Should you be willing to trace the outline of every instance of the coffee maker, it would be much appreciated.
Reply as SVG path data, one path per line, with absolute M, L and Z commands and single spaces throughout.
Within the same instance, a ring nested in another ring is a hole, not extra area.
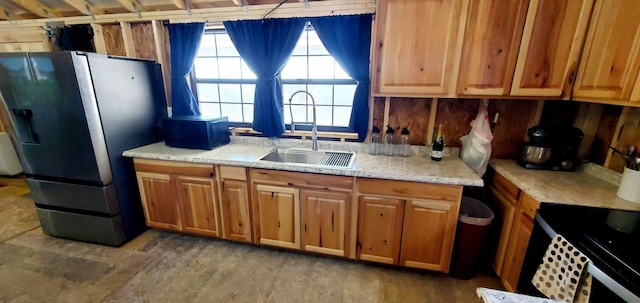
M 521 148 L 520 157 L 517 162 L 520 166 L 531 169 L 551 170 L 562 171 L 574 171 L 580 164 L 578 157 L 578 149 L 585 134 L 579 129 L 574 127 L 560 127 L 534 126 L 527 131 L 529 141 L 521 143 Z

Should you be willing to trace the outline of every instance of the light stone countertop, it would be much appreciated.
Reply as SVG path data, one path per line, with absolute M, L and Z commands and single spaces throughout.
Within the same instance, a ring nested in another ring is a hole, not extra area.
M 441 162 L 432 161 L 424 156 L 428 150 L 424 147 L 412 146 L 414 155 L 409 157 L 371 155 L 367 153 L 363 144 L 359 143 L 319 141 L 319 150 L 344 150 L 357 152 L 353 169 L 345 169 L 263 161 L 257 160 L 267 154 L 275 147 L 304 148 L 310 148 L 311 142 L 293 139 L 273 139 L 250 137 L 232 136 L 230 144 L 219 147 L 209 151 L 167 147 L 164 142 L 157 143 L 125 151 L 122 156 L 128 157 L 198 163 L 203 163 L 302 172 L 383 179 L 481 187 L 485 185 L 483 180 L 479 177 L 457 156 L 446 156 L 450 154 L 457 154 L 457 150 L 451 150 L 445 151 L 445 156 Z
M 640 211 L 640 204 L 634 203 L 618 198 L 616 194 L 621 178 L 621 174 L 592 163 L 583 164 L 574 172 L 567 172 L 525 169 L 512 160 L 505 160 L 495 159 L 490 161 L 490 166 L 497 172 L 533 198 L 541 202 L 602 208 L 625 210 Z

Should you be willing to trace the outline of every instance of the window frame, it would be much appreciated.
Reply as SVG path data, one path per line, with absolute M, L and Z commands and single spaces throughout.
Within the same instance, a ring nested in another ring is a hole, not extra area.
M 353 103 L 351 106 L 339 105 L 335 105 L 335 97 L 334 95 L 335 85 L 356 85 L 359 83 L 354 79 L 285 79 L 279 77 L 282 88 L 285 85 L 304 85 L 308 92 L 308 85 L 332 85 L 332 96 L 331 105 L 321 105 L 324 107 L 331 107 L 332 111 L 336 108 L 351 108 L 353 111 Z M 219 96 L 217 102 L 204 102 L 200 101 L 197 84 L 251 84 L 255 85 L 258 79 L 210 79 L 197 79 L 195 72 L 195 63 L 189 74 L 189 83 L 195 98 L 199 104 L 204 103 L 221 104 L 245 104 L 242 99 L 240 103 L 221 102 Z M 318 125 L 318 130 L 325 132 L 333 132 L 354 133 L 348 126 L 336 126 Z M 232 127 L 250 127 L 254 122 L 230 122 L 228 123 Z M 214 28 L 207 28 L 203 35 L 212 34 L 216 32 L 226 32 L 223 26 Z M 317 57 L 328 56 L 325 54 L 308 54 L 309 50 L 309 46 L 307 42 L 307 55 L 293 55 L 290 57 Z M 296 130 L 307 131 L 311 131 L 311 125 L 303 124 L 296 124 Z M 283 96 L 284 114 L 288 115 L 289 109 L 288 96 Z M 237 56 L 201 56 L 195 58 L 235 58 Z M 285 127 L 288 132 L 291 128 L 291 124 L 285 122 Z M 304 31 L 314 30 L 309 24 L 308 24 Z M 307 104 L 308 116 L 310 113 L 311 107 L 311 103 Z M 309 69 L 309 60 L 306 60 L 307 64 L 307 72 Z M 244 118 L 244 106 L 242 114 Z M 332 125 L 334 116 L 332 114 Z M 293 104 L 297 106 L 303 104 Z

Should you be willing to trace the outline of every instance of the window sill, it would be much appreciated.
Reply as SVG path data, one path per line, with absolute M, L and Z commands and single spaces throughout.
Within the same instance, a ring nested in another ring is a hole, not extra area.
M 358 134 L 349 132 L 334 132 L 318 131 L 318 137 L 323 138 L 340 139 L 341 142 L 345 142 L 347 140 L 358 140 Z M 262 134 L 248 127 L 233 127 L 229 130 L 233 136 L 248 134 L 255 135 Z M 297 130 L 293 135 L 290 130 L 286 130 L 282 135 L 284 137 L 300 137 L 303 141 L 312 136 L 312 132 L 304 130 Z

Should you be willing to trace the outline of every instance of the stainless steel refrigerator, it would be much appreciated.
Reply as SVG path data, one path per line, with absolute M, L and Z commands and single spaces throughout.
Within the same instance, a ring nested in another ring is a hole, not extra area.
M 161 119 L 167 116 L 166 104 L 160 68 L 154 61 L 109 56 L 82 52 L 49 52 L 45 53 L 0 53 L 0 92 L 15 130 L 18 151 L 44 233 L 52 236 L 102 244 L 117 246 L 133 238 L 146 229 L 132 162 L 121 156 L 122 151 L 163 140 L 159 127 Z

